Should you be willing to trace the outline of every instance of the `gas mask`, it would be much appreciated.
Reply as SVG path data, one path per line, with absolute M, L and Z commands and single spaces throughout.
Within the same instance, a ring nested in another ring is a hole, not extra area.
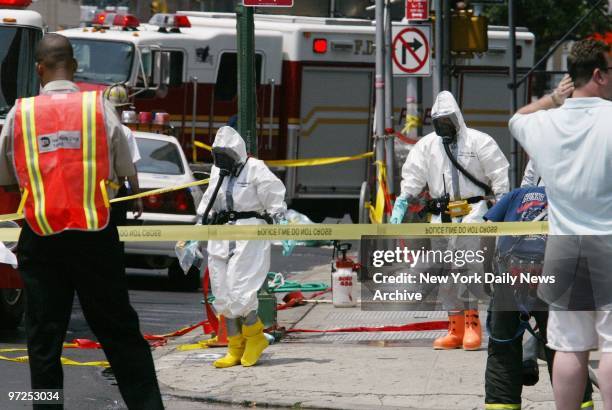
M 219 147 L 213 147 L 212 152 L 214 165 L 220 169 L 220 174 L 226 176 L 231 175 L 235 175 L 241 164 L 237 154 L 233 151 L 225 148 Z
M 458 124 L 456 124 L 456 120 L 454 115 L 448 115 L 435 118 L 432 120 L 435 131 L 437 135 L 441 137 L 444 143 L 450 143 L 455 141 L 459 130 Z

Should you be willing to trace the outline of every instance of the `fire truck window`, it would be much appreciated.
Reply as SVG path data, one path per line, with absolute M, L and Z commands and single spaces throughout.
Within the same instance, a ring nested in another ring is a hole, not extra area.
M 170 79 L 169 86 L 178 86 L 182 85 L 183 81 L 184 53 L 181 51 L 170 51 Z
M 35 45 L 41 34 L 39 30 L 22 27 L 0 27 L 0 116 L 6 114 L 11 106 L 15 103 L 16 98 L 34 95 L 38 92 L 38 83 L 34 65 L 30 63 L 34 58 L 33 54 Z
M 228 53 L 226 52 L 221 55 L 215 88 L 215 99 L 222 101 L 230 101 L 237 97 L 237 53 Z M 262 59 L 263 61 L 262 54 L 257 53 L 256 56 L 256 83 L 261 84 Z
M 144 48 L 140 50 L 141 52 L 142 71 L 140 67 L 138 69 L 138 74 L 137 87 L 144 87 L 145 85 L 142 69 L 143 70 L 148 84 L 150 86 L 152 82 L 152 53 L 150 49 Z
M 74 55 L 78 63 L 77 71 L 74 78 L 78 81 L 108 84 L 128 81 L 131 72 L 134 52 L 133 45 L 127 43 L 110 41 L 105 41 L 70 38 L 74 51 Z

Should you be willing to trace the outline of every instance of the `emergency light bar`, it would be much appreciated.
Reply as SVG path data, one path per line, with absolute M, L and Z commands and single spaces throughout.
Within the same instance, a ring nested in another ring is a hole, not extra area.
M 139 20 L 135 16 L 131 15 L 126 15 L 116 14 L 113 20 L 113 26 L 122 27 L 125 29 L 130 29 L 128 28 L 136 29 L 140 24 Z
M 24 8 L 28 7 L 32 2 L 32 0 L 0 0 L 0 7 Z
M 149 24 L 154 25 L 159 27 L 160 31 L 166 31 L 167 29 L 176 30 L 183 28 L 190 28 L 191 26 L 188 16 L 182 15 L 171 14 L 163 13 L 156 14 L 150 19 Z
M 97 14 L 96 14 L 92 23 L 94 26 L 109 27 L 113 26 L 116 27 L 121 27 L 126 30 L 131 29 L 136 29 L 140 24 L 139 20 L 133 15 L 127 14 L 120 14 L 112 12 L 102 12 Z

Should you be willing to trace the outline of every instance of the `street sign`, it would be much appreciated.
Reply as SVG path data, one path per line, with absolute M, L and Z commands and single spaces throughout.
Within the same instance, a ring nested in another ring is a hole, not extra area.
M 429 0 L 406 0 L 406 19 L 410 21 L 420 21 L 429 19 Z
M 415 25 L 413 26 L 393 26 L 393 38 L 391 50 L 393 63 L 393 76 L 431 76 L 431 66 L 430 62 L 431 56 L 431 25 Z
M 293 0 L 243 0 L 244 6 L 253 7 L 293 7 Z

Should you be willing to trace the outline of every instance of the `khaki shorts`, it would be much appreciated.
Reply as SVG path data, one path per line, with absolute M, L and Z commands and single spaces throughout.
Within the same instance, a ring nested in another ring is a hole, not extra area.
M 608 311 L 550 311 L 549 313 L 547 333 L 548 347 L 556 351 L 567 352 L 579 352 L 597 350 L 601 339 L 601 350 L 604 352 L 612 352 L 612 312 Z

